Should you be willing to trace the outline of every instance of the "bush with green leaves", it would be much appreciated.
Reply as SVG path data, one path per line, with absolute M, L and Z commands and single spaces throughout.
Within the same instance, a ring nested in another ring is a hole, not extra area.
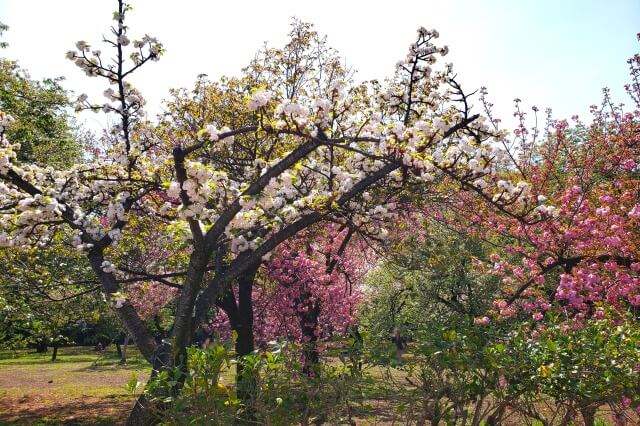
M 598 319 L 581 320 L 573 318 L 552 317 L 549 313 L 544 324 L 525 324 L 500 352 L 498 368 L 502 369 L 509 378 L 508 392 L 519 397 L 515 409 L 529 416 L 540 419 L 545 424 L 560 424 L 582 415 L 585 424 L 592 425 L 598 410 L 606 409 L 621 423 L 640 424 L 640 325 L 631 314 L 622 314 L 612 311 L 596 310 Z
M 353 339 L 337 343 L 333 349 L 328 349 L 328 361 L 319 364 L 312 374 L 303 372 L 302 347 L 295 344 L 274 341 L 269 350 L 257 351 L 237 361 L 231 343 L 213 343 L 206 349 L 192 347 L 188 349 L 187 373 L 161 371 L 148 383 L 144 391 L 149 399 L 169 408 L 164 411 L 164 423 L 171 425 L 193 424 L 222 425 L 237 423 L 276 425 L 338 423 L 353 423 L 352 416 L 362 397 L 361 387 L 365 382 L 365 377 L 360 367 Z M 174 387 L 176 380 L 182 381 L 182 391 L 177 395 L 170 395 L 165 391 Z M 236 386 L 231 386 L 235 372 L 240 376 Z
M 461 235 L 436 224 L 414 225 L 415 229 L 408 238 L 402 239 L 390 252 L 386 261 L 370 274 L 367 281 L 369 296 L 367 307 L 360 319 L 364 329 L 379 342 L 387 341 L 396 326 L 408 339 L 417 339 L 419 334 L 431 329 L 438 330 L 443 326 L 465 326 L 472 322 L 475 317 L 483 315 L 490 307 L 499 287 L 499 280 L 495 277 L 478 272 L 474 265 L 475 259 L 488 260 L 492 248 L 489 244 L 473 237 Z

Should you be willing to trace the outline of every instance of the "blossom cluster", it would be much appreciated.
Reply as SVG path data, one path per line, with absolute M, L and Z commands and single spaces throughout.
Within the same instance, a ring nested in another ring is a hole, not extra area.
M 310 338 L 303 330 L 305 326 L 311 327 L 314 336 L 320 339 L 343 334 L 355 323 L 362 297 L 358 286 L 368 266 L 365 259 L 372 254 L 356 241 L 351 244 L 344 253 L 331 259 L 336 262 L 334 270 L 327 271 L 327 253 L 337 254 L 347 232 L 330 225 L 323 229 L 318 233 L 305 234 L 295 240 L 280 247 L 264 265 L 266 275 L 270 280 L 254 289 L 254 325 L 257 342 L 263 344 L 269 341 L 282 338 L 294 339 L 299 342 L 305 342 Z M 227 337 L 230 332 L 230 324 L 226 314 L 221 310 L 210 325 L 215 332 Z M 307 315 L 316 308 L 318 315 L 314 324 L 308 322 L 314 320 Z

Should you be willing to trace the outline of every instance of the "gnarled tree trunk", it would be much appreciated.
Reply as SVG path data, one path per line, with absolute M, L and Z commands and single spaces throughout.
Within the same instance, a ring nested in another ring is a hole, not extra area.
M 217 305 L 227 314 L 232 330 L 237 333 L 235 348 L 237 360 L 240 361 L 243 357 L 252 353 L 255 349 L 253 321 L 253 307 L 252 294 L 255 277 L 259 265 L 249 269 L 238 277 L 238 297 L 237 302 L 232 289 L 229 287 L 222 297 L 217 301 Z M 242 374 L 242 362 L 236 363 L 236 385 L 239 399 L 248 400 L 254 396 L 255 386 L 255 380 Z
M 583 418 L 584 424 L 586 426 L 594 426 L 595 422 L 595 417 L 597 409 L 598 408 L 594 405 L 588 405 L 586 406 L 580 410 Z

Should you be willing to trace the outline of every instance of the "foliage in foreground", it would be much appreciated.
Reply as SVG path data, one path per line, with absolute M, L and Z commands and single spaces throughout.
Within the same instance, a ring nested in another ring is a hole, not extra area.
M 188 351 L 189 369 L 184 378 L 184 387 L 178 395 L 158 397 L 179 372 L 162 372 L 148 383 L 144 392 L 161 404 L 168 404 L 169 408 L 164 411 L 164 424 L 211 424 L 222 425 L 240 422 L 274 425 L 337 423 L 349 422 L 361 406 L 364 386 L 369 382 L 357 363 L 362 361 L 355 357 L 354 342 L 350 341 L 336 349 L 331 360 L 318 365 L 311 375 L 304 372 L 301 347 L 294 344 L 272 342 L 271 350 L 257 351 L 235 362 L 235 354 L 229 344 L 212 344 L 206 349 L 191 347 Z M 230 372 L 234 367 L 241 370 L 241 378 L 237 387 L 228 384 Z M 137 384 L 132 382 L 129 390 L 135 391 Z
M 240 360 L 244 388 L 228 384 L 236 362 L 230 344 L 214 344 L 205 350 L 193 347 L 188 350 L 189 369 L 184 379 L 184 389 L 178 395 L 158 397 L 176 375 L 162 372 L 148 384 L 144 392 L 169 407 L 165 413 L 164 424 L 211 424 L 222 425 L 240 422 L 273 425 L 308 424 L 351 424 L 382 415 L 401 423 L 465 425 L 500 424 L 506 420 L 523 424 L 568 425 L 582 417 L 586 425 L 594 425 L 597 418 L 612 420 L 619 424 L 632 424 L 640 419 L 636 412 L 640 406 L 637 370 L 639 363 L 640 328 L 632 319 L 611 315 L 585 328 L 573 329 L 565 319 L 554 319 L 532 339 L 527 324 L 506 334 L 499 327 L 440 328 L 410 344 L 407 353 L 398 361 L 394 345 L 370 340 L 365 334 L 364 344 L 354 339 L 333 342 L 333 350 L 310 376 L 304 373 L 301 346 L 274 343 L 270 350 L 256 352 Z

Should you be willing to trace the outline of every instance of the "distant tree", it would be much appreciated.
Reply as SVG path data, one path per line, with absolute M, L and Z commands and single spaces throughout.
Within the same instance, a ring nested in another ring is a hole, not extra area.
M 5 31 L 6 32 L 7 31 L 9 27 L 5 24 L 1 22 L 0 23 L 0 38 L 3 37 Z M 0 48 L 6 48 L 8 45 L 8 43 L 3 41 L 0 41 Z
M 369 289 L 368 309 L 362 313 L 361 318 L 370 336 L 379 341 L 388 340 L 396 326 L 407 338 L 416 339 L 420 334 L 424 338 L 429 332 L 439 332 L 441 327 L 470 326 L 478 316 L 484 316 L 500 289 L 500 279 L 479 269 L 478 261 L 488 260 L 493 246 L 468 234 L 459 234 L 436 223 L 426 221 L 423 223 L 408 219 L 404 224 L 407 228 L 394 242 L 385 259 L 367 278 L 366 282 Z
M 51 282 L 52 271 L 61 279 L 69 275 L 77 275 L 74 270 L 82 267 L 76 255 L 64 257 L 65 249 L 59 247 L 55 250 L 45 251 L 39 255 L 32 253 L 27 255 L 9 248 L 0 253 L 0 267 L 3 271 L 0 281 L 0 334 L 0 345 L 7 346 L 34 345 L 41 351 L 46 351 L 47 346 L 54 346 L 53 358 L 55 359 L 58 345 L 72 341 L 65 335 L 65 330 L 88 313 L 85 308 L 80 314 L 78 307 L 87 308 L 85 304 L 67 300 L 68 295 L 84 291 L 85 287 L 76 285 L 64 290 L 65 282 Z M 14 61 L 0 57 L 0 109 L 16 118 L 17 122 L 7 131 L 7 135 L 19 143 L 17 158 L 44 166 L 70 166 L 81 159 L 83 150 L 81 129 L 76 125 L 70 112 L 71 104 L 66 90 L 61 86 L 62 78 L 35 80 Z M 0 36 L 9 28 L 0 23 Z M 19 274 L 16 265 L 23 265 L 25 274 Z M 53 269 L 46 269 L 45 257 Z M 77 279 L 85 281 L 81 273 Z M 6 43 L 0 43 L 0 47 L 6 47 Z
M 344 335 L 349 327 L 354 325 L 361 295 L 359 286 L 367 265 L 367 254 L 372 260 L 373 254 L 348 228 L 331 225 L 307 230 L 294 239 L 282 244 L 265 263 L 260 277 L 253 282 L 241 281 L 237 287 L 230 288 L 216 303 L 221 310 L 212 323 L 213 329 L 223 335 L 228 335 L 231 328 L 236 332 L 236 351 L 246 355 L 255 349 L 254 340 L 261 345 L 280 338 L 304 344 L 305 369 L 309 370 L 319 359 L 318 341 L 337 335 Z
M 48 347 L 53 347 L 52 361 L 57 357 L 57 348 L 63 345 L 74 343 L 74 338 L 81 330 L 99 322 L 103 318 L 112 315 L 106 303 L 92 294 L 100 289 L 97 281 L 86 279 L 90 267 L 85 259 L 62 245 L 57 241 L 46 250 L 30 251 L 26 252 L 12 249 L 0 250 L 0 262 L 5 268 L 0 277 L 0 346 L 10 348 L 33 346 L 40 352 L 46 352 Z M 119 326 L 111 320 L 111 326 L 116 332 Z
M 0 110 L 13 116 L 17 121 L 7 132 L 8 137 L 21 145 L 17 153 L 18 159 L 44 165 L 70 166 L 82 158 L 81 131 L 74 122 L 69 111 L 71 105 L 67 92 L 61 85 L 62 78 L 46 79 L 40 81 L 31 79 L 27 71 L 23 69 L 14 61 L 0 58 Z

